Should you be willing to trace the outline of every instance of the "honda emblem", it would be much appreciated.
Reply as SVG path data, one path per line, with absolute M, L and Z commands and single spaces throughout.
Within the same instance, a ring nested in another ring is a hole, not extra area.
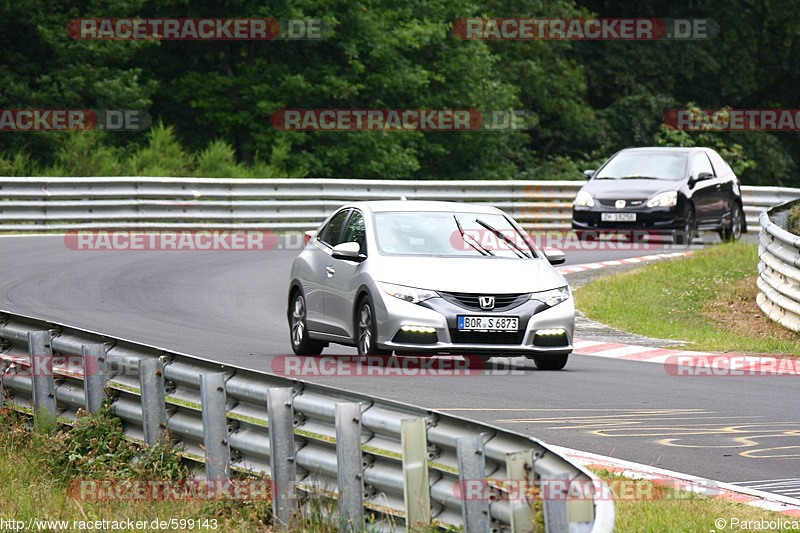
M 478 298 L 481 309 L 493 309 L 495 305 L 495 296 L 482 296 Z

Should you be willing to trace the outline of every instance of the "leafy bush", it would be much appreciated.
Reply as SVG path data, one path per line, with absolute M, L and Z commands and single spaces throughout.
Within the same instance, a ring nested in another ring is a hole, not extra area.
M 796 235 L 800 235 L 800 203 L 795 205 L 789 212 L 787 216 L 787 230 L 792 233 Z
M 188 468 L 182 463 L 180 450 L 172 449 L 168 437 L 151 447 L 134 444 L 125 437 L 121 420 L 114 415 L 112 405 L 106 402 L 98 411 L 92 414 L 79 409 L 77 422 L 70 428 L 63 428 L 50 439 L 43 441 L 51 468 L 65 479 L 76 477 L 86 479 L 107 479 L 122 478 L 145 479 L 180 479 L 188 477 Z

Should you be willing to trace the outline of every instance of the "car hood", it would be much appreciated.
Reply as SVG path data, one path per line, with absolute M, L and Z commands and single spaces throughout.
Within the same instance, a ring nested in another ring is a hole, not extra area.
M 564 286 L 568 283 L 545 259 L 530 260 L 499 258 L 412 257 L 380 256 L 377 266 L 373 274 L 374 280 L 431 290 L 453 292 L 484 293 L 492 294 L 536 292 Z
M 588 192 L 595 198 L 606 199 L 649 198 L 660 192 L 678 190 L 683 182 L 678 181 L 647 179 L 637 179 L 610 179 L 590 180 L 582 189 Z

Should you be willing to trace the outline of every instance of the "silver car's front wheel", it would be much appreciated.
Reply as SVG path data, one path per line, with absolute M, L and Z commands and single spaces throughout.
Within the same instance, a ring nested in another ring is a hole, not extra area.
M 380 355 L 385 355 L 391 352 L 377 348 L 377 330 L 372 302 L 368 296 L 364 296 L 360 301 L 357 309 L 356 318 L 356 343 L 359 356 Z
M 294 295 L 291 301 L 290 314 L 290 335 L 292 348 L 295 354 L 300 355 L 320 355 L 324 347 L 324 343 L 309 338 L 306 323 L 306 307 L 305 300 L 299 289 Z

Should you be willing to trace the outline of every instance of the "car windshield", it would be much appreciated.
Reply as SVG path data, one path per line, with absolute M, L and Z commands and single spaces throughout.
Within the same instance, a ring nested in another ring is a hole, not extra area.
M 677 181 L 682 179 L 686 176 L 687 156 L 682 154 L 622 152 L 614 157 L 595 175 L 593 179 L 628 179 L 639 178 Z
M 505 216 L 498 214 L 482 214 L 451 212 L 378 212 L 374 216 L 378 246 L 382 254 L 416 255 L 439 256 L 527 258 L 536 257 L 535 253 L 528 244 L 525 236 L 518 232 Z

